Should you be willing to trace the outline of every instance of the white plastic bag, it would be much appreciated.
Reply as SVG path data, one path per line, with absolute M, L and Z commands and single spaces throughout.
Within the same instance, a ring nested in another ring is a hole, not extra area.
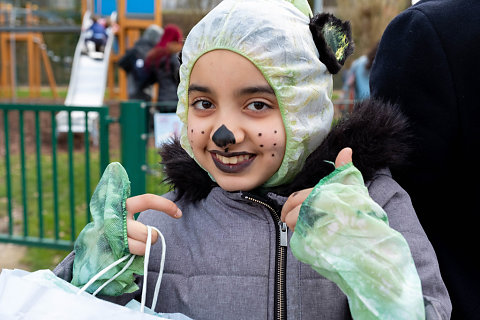
M 111 319 L 120 320 L 151 320 L 172 319 L 167 313 L 164 318 L 161 314 L 152 315 L 150 310 L 145 314 L 146 286 L 146 281 L 149 256 L 151 244 L 151 228 L 155 229 L 159 234 L 163 246 L 160 270 L 156 285 L 152 307 L 156 304 L 162 276 L 165 255 L 165 240 L 158 229 L 148 226 L 148 235 L 147 248 L 145 256 L 145 276 L 140 307 L 138 304 L 130 303 L 131 308 L 118 305 L 98 298 L 85 292 L 86 288 L 98 277 L 112 268 L 114 264 L 106 268 L 94 277 L 84 287 L 80 289 L 56 276 L 49 270 L 40 270 L 32 273 L 21 270 L 13 270 L 3 269 L 0 275 L 0 320 L 45 320 L 58 319 L 81 320 L 107 320 Z M 115 263 L 119 263 L 127 259 L 133 262 L 132 255 L 127 255 Z M 175 319 L 190 319 L 180 314 L 175 314 Z M 123 270 L 111 279 L 121 274 Z M 124 269 L 128 268 L 128 262 Z

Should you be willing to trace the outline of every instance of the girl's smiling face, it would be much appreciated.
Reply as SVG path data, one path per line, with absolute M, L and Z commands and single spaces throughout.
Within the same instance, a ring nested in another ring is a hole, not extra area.
M 261 73 L 249 60 L 238 54 L 227 50 L 215 50 L 205 54 L 196 61 L 191 73 L 188 93 L 189 99 L 188 122 L 188 138 L 196 159 L 203 168 L 208 171 L 218 184 L 227 191 L 250 190 L 262 185 L 279 169 L 285 153 L 286 135 L 281 113 L 273 90 Z

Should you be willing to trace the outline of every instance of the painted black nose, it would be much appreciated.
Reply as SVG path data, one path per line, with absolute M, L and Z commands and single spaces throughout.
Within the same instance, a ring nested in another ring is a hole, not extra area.
M 223 125 L 219 128 L 218 128 L 212 137 L 213 142 L 218 146 L 218 147 L 223 148 L 231 144 L 235 144 L 236 143 L 234 134 L 224 125 Z

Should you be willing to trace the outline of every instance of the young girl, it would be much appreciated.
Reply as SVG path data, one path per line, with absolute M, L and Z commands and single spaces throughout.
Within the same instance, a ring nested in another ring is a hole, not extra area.
M 331 74 L 338 72 L 351 50 L 348 25 L 327 14 L 313 17 L 306 1 L 264 0 L 224 0 L 192 29 L 183 46 L 180 76 L 178 114 L 185 124 L 181 138 L 163 147 L 162 156 L 168 178 L 175 189 L 161 198 L 150 194 L 131 198 L 126 201 L 128 247 L 130 252 L 141 255 L 145 252 L 146 225 L 155 226 L 163 232 L 167 245 L 164 273 L 158 302 L 155 308 L 157 312 L 180 312 L 194 319 L 348 319 L 352 317 L 370 319 L 448 319 L 451 308 L 447 292 L 442 281 L 434 252 L 417 219 L 408 196 L 392 179 L 387 168 L 403 161 L 405 150 L 405 121 L 394 109 L 369 100 L 359 105 L 350 118 L 331 129 L 333 115 Z M 60 277 L 72 280 L 73 252 L 54 270 Z M 148 273 L 158 274 L 162 248 L 153 245 Z M 141 289 L 106 299 L 122 304 L 138 297 Z M 142 212 L 136 222 L 132 214 L 146 208 L 156 209 Z M 147 290 L 147 305 L 152 302 L 153 290 Z M 149 288 L 153 288 L 156 277 L 148 276 Z M 138 276 L 137 285 L 142 288 L 142 278 Z

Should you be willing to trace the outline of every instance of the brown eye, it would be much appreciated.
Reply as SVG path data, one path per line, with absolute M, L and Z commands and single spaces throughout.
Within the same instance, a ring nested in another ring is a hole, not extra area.
M 253 111 L 262 111 L 267 109 L 271 109 L 271 107 L 265 103 L 256 101 L 251 103 L 247 106 L 247 109 Z
M 199 100 L 197 101 L 196 101 L 191 105 L 195 108 L 201 110 L 207 109 L 211 109 L 213 106 L 214 105 L 210 102 L 205 100 Z

